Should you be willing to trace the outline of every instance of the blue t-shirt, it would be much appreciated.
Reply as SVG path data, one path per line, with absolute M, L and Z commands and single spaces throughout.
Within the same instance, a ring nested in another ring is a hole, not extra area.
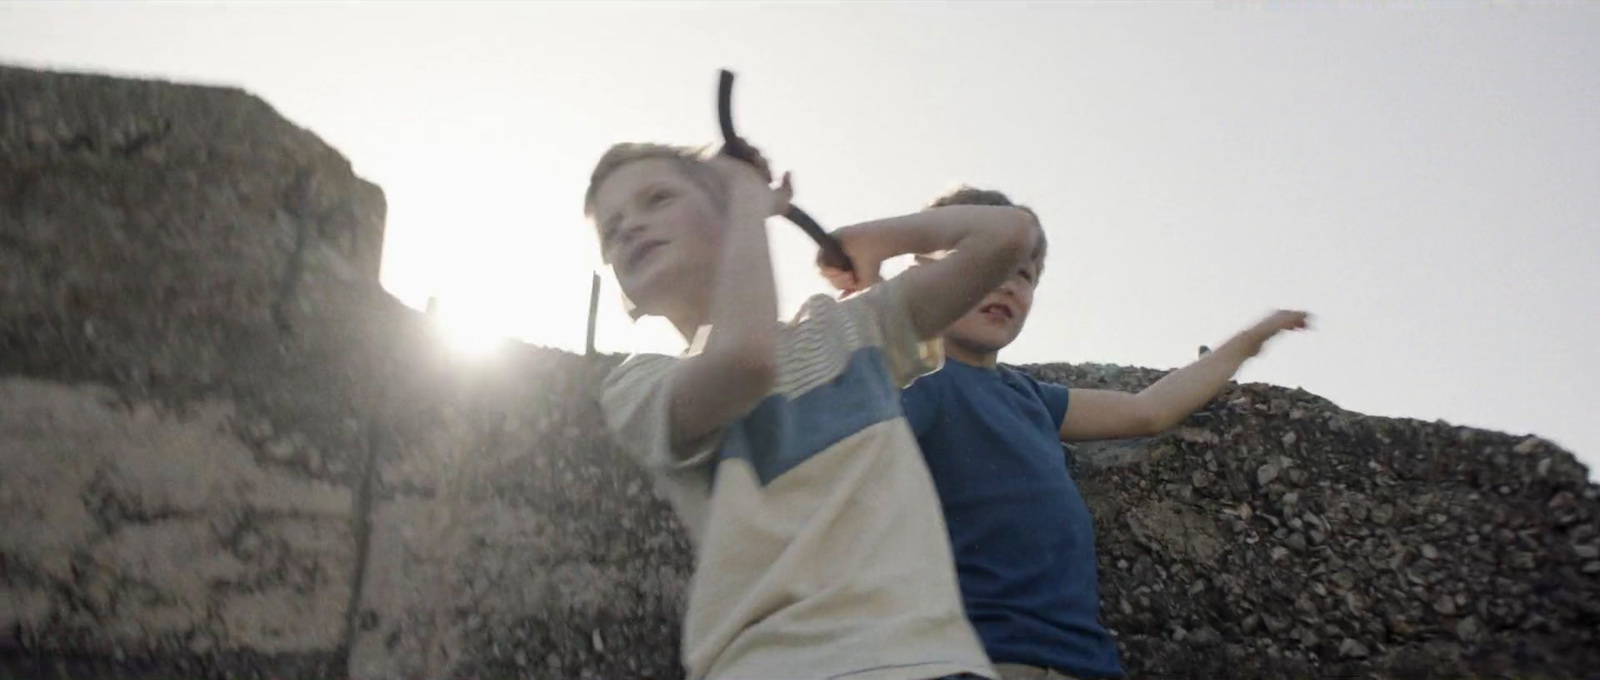
M 965 609 L 993 662 L 1047 667 L 1080 677 L 1120 677 L 1122 673 L 1114 642 L 1098 618 L 1099 601 L 1093 520 L 1070 474 L 1058 434 L 1070 399 L 1067 387 L 1039 382 L 1014 370 L 975 367 L 952 360 L 938 373 L 924 376 L 903 391 L 904 413 L 915 431 L 939 493 L 954 552 Z

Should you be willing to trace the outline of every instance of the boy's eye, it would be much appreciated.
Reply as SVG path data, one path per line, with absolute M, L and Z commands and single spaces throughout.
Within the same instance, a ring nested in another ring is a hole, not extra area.
M 661 205 L 672 198 L 671 192 L 661 191 L 652 192 L 647 198 L 647 205 L 652 207 Z

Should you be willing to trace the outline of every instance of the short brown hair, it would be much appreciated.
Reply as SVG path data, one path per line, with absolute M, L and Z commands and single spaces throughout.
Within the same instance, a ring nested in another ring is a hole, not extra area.
M 958 205 L 980 205 L 1014 207 L 1024 211 L 1038 220 L 1038 215 L 1028 206 L 1014 203 L 1007 195 L 999 191 L 977 188 L 966 185 L 959 185 L 936 198 L 924 207 L 928 209 Z M 1048 246 L 1046 235 L 1041 224 L 1037 237 L 1037 244 L 1031 258 L 1042 273 Z
M 727 190 L 726 179 L 707 163 L 707 149 L 654 143 L 629 143 L 614 144 L 602 156 L 594 168 L 584 199 L 584 211 L 586 216 L 593 217 L 598 190 L 605 180 L 622 167 L 635 162 L 654 159 L 671 161 L 687 178 L 694 182 L 712 198 L 714 203 L 720 206 L 726 203 Z

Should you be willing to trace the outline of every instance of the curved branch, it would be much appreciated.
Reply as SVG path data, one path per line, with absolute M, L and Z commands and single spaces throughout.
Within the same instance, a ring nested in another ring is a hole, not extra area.
M 718 95 L 718 112 L 719 126 L 724 139 L 723 153 L 741 161 L 754 162 L 754 157 L 750 145 L 736 133 L 732 117 L 732 94 L 735 74 L 725 69 L 720 72 Z M 821 264 L 846 271 L 854 271 L 853 264 L 836 238 L 827 233 L 810 215 L 792 203 L 784 215 L 786 219 L 800 227 L 822 250 Z

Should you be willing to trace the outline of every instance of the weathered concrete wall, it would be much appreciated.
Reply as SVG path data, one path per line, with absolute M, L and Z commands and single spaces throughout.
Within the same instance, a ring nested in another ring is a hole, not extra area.
M 540 677 L 677 677 L 676 628 L 692 558 L 670 513 L 603 435 L 594 392 L 614 360 L 515 346 L 489 364 L 459 364 L 437 344 L 426 321 L 377 287 L 384 198 L 331 149 L 242 91 L 0 68 L 0 569 L 0 677 Z M 1134 675 L 1456 677 L 1471 673 L 1594 677 L 1600 654 L 1600 499 L 1571 455 L 1537 439 L 1351 413 L 1306 393 L 1252 384 L 1234 389 L 1165 437 L 1071 450 L 1099 526 L 1104 608 Z M 1099 366 L 1047 366 L 1028 369 L 1079 386 L 1141 387 L 1159 373 Z
M 377 285 L 384 201 L 336 152 L 241 91 L 0 68 L 0 506 L 6 521 L 0 545 L 0 666 L 13 676 L 428 677 L 525 669 L 543 677 L 624 674 L 662 677 L 674 674 L 675 625 L 690 556 L 668 514 L 602 438 L 591 392 L 612 362 L 521 346 L 480 370 L 457 366 L 438 346 L 425 319 L 388 297 Z

